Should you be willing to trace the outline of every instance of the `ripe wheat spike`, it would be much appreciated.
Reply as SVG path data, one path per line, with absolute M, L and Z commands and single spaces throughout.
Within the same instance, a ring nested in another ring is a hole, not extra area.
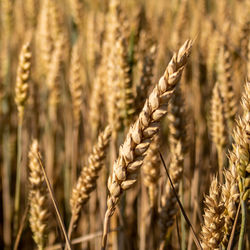
M 29 153 L 29 180 L 30 184 L 29 191 L 29 219 L 31 230 L 33 234 L 33 238 L 37 245 L 38 249 L 44 249 L 46 240 L 46 236 L 47 220 L 49 212 L 47 208 L 48 208 L 47 199 L 47 192 L 44 180 L 44 176 L 38 161 L 38 157 L 39 151 L 38 146 L 38 142 L 35 138 L 31 145 Z
M 192 42 L 191 40 L 187 40 L 178 51 L 178 52 L 174 54 L 164 74 L 160 79 L 158 83 L 151 93 L 146 101 L 142 110 L 138 118 L 130 128 L 123 145 L 119 148 L 119 155 L 113 166 L 113 170 L 108 180 L 108 187 L 110 194 L 107 200 L 107 210 L 105 215 L 103 239 L 103 247 L 105 247 L 106 242 L 109 218 L 112 216 L 120 199 L 122 192 L 130 188 L 137 180 L 137 171 L 141 166 L 147 150 L 151 142 L 152 138 L 159 130 L 159 121 L 167 112 L 167 106 L 175 88 L 181 77 L 182 72 L 191 52 Z

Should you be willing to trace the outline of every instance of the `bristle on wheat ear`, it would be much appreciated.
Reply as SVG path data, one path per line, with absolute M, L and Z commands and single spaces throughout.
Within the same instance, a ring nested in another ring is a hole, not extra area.
M 191 40 L 187 40 L 182 46 L 177 53 L 174 54 L 163 75 L 147 99 L 141 112 L 138 118 L 130 128 L 123 145 L 120 147 L 118 159 L 115 162 L 113 166 L 113 170 L 108 180 L 108 187 L 110 194 L 107 200 L 107 210 L 105 215 L 103 237 L 102 247 L 105 248 L 106 244 L 109 218 L 112 216 L 123 192 L 124 191 L 132 187 L 132 185 L 136 183 L 137 179 L 137 171 L 141 166 L 147 150 L 153 137 L 159 130 L 159 122 L 163 116 L 167 113 L 167 106 L 175 88 L 181 77 L 185 65 L 191 52 L 192 42 Z

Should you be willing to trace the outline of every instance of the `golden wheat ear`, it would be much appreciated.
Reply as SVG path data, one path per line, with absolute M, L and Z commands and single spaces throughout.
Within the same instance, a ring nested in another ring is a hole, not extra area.
M 236 168 L 231 159 L 232 155 L 230 153 L 229 157 L 229 161 L 230 167 L 228 170 L 224 170 L 225 183 L 222 186 L 222 202 L 224 203 L 225 209 L 223 216 L 225 221 L 224 230 L 224 236 L 222 242 L 222 243 L 225 248 L 228 244 L 229 239 L 232 229 L 236 214 L 239 201 L 240 194 L 239 191 L 237 177 Z
M 107 236 L 109 219 L 113 214 L 123 192 L 132 187 L 132 185 L 136 183 L 137 179 L 138 171 L 142 165 L 144 157 L 154 135 L 158 133 L 160 124 L 159 122 L 167 112 L 167 106 L 176 86 L 180 79 L 185 65 L 191 52 L 192 42 L 191 40 L 187 40 L 179 50 L 177 53 L 175 53 L 166 69 L 164 74 L 160 79 L 158 83 L 153 90 L 146 101 L 142 110 L 138 118 L 130 128 L 125 139 L 124 143 L 120 148 L 118 157 L 113 166 L 113 170 L 108 179 L 108 187 L 110 195 L 107 200 L 107 210 L 105 215 L 103 241 L 103 248 L 105 248 Z
M 48 213 L 47 206 L 48 208 L 47 199 L 47 192 L 44 180 L 44 176 L 39 163 L 37 157 L 39 153 L 38 144 L 38 140 L 33 140 L 30 148 L 29 155 L 29 180 L 30 184 L 29 193 L 29 213 L 30 213 L 29 217 L 30 227 L 33 234 L 33 239 L 37 245 L 38 249 L 44 249 L 45 244 L 46 240 L 46 233 Z
M 221 190 L 220 184 L 218 183 L 217 178 L 213 178 L 213 179 L 210 186 L 209 194 L 205 198 L 205 202 L 206 207 L 204 210 L 204 224 L 202 225 L 201 234 L 201 244 L 204 250 L 205 249 L 219 249 L 219 246 L 222 241 L 224 234 L 222 228 L 223 230 L 224 224 L 224 219 L 222 215 L 223 212 L 225 208 L 223 204 L 220 202 Z
M 15 100 L 17 107 L 18 111 L 19 119 L 23 120 L 24 107 L 26 103 L 28 97 L 29 81 L 30 77 L 31 61 L 31 55 L 32 57 L 30 46 L 30 42 L 26 42 L 23 46 L 20 53 L 19 62 L 17 71 L 17 75 L 15 91 Z
M 74 226 L 79 216 L 82 207 L 88 200 L 92 191 L 95 190 L 97 178 L 99 177 L 99 173 L 104 164 L 104 160 L 106 156 L 105 152 L 108 146 L 111 135 L 112 129 L 108 125 L 103 132 L 99 134 L 97 144 L 93 148 L 92 152 L 88 158 L 88 162 L 87 166 L 84 166 L 77 181 L 75 186 L 72 191 L 70 202 L 72 215 L 68 232 L 69 237 L 70 237 Z

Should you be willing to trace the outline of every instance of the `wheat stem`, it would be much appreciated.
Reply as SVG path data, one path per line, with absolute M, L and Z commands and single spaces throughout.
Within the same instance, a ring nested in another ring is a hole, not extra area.
M 239 239 L 238 246 L 238 250 L 243 250 L 244 248 L 244 238 L 246 229 L 247 213 L 246 208 L 246 204 L 245 200 L 241 199 L 241 226 Z

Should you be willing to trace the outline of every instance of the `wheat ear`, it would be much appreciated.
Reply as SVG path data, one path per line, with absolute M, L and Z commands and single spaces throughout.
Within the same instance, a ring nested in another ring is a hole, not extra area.
M 102 77 L 104 73 L 103 70 L 103 65 L 100 65 L 97 71 L 97 73 L 94 79 L 93 87 L 92 89 L 90 101 L 90 110 L 89 115 L 91 127 L 91 135 L 92 141 L 96 139 L 98 130 L 100 126 L 101 122 L 101 114 L 102 110 L 103 98 Z
M 29 219 L 31 230 L 33 234 L 33 238 L 37 245 L 39 249 L 44 249 L 46 238 L 46 230 L 47 224 L 48 210 L 46 209 L 47 205 L 47 193 L 45 184 L 44 180 L 44 176 L 36 156 L 39 154 L 38 144 L 37 140 L 33 140 L 30 148 L 29 155 L 29 167 L 30 171 L 29 178 L 30 185 L 29 194 L 29 208 L 30 214 Z
M 187 40 L 182 46 L 177 53 L 174 54 L 164 74 L 160 79 L 159 82 L 153 90 L 146 101 L 142 110 L 134 124 L 130 127 L 123 145 L 120 147 L 118 159 L 114 163 L 112 172 L 108 180 L 108 187 L 110 194 L 107 200 L 107 210 L 105 215 L 102 247 L 105 248 L 106 244 L 108 228 L 108 223 L 110 218 L 113 214 L 123 192 L 125 190 L 129 189 L 137 180 L 137 172 L 143 163 L 143 159 L 153 137 L 159 131 L 159 121 L 167 112 L 167 106 L 175 88 L 181 77 L 182 72 L 189 56 L 191 52 L 192 42 L 191 40 Z
M 250 82 L 246 82 L 245 87 L 245 91 L 243 94 L 242 99 L 243 115 L 236 120 L 236 125 L 233 132 L 233 136 L 234 142 L 232 146 L 233 148 L 230 154 L 232 162 L 236 167 L 238 176 L 238 181 L 240 193 L 241 209 L 241 229 L 238 244 L 238 249 L 244 249 L 244 238 L 246 226 L 246 219 L 247 215 L 246 206 L 246 200 L 248 200 L 250 196 L 250 163 L 249 165 L 250 159 L 250 147 L 249 149 L 250 141 L 250 108 L 249 110 L 250 104 Z
M 236 120 L 236 125 L 233 134 L 234 143 L 233 146 L 233 150 L 231 151 L 233 162 L 236 166 L 238 175 L 242 178 L 243 186 L 240 185 L 240 192 L 243 194 L 242 199 L 245 200 L 250 197 L 250 166 L 249 168 L 250 162 L 250 151 L 249 147 L 250 143 L 250 82 L 246 82 L 245 86 L 245 90 L 242 96 L 243 115 Z
M 43 68 L 43 72 L 41 73 L 47 74 L 47 72 L 50 68 L 51 59 L 51 55 L 53 50 L 53 46 L 50 28 L 50 21 L 49 4 L 49 0 L 44 0 L 46 1 L 43 1 L 42 5 L 38 22 L 38 27 L 39 25 L 38 31 L 38 35 L 37 39 L 39 46 L 39 52 L 40 50 L 39 56 L 41 60 L 41 65 Z
M 117 94 L 118 92 L 117 99 L 117 106 L 120 118 L 123 122 L 125 127 L 128 127 L 135 111 L 134 108 L 134 98 L 132 88 L 132 81 L 130 73 L 130 68 L 128 64 L 127 47 L 125 33 L 124 29 L 122 29 L 121 34 L 118 38 L 115 45 L 115 54 L 116 56 L 114 57 L 117 71 L 116 70 L 117 80 L 117 88 L 118 86 Z
M 206 207 L 204 210 L 204 224 L 202 225 L 201 234 L 201 243 L 202 247 L 204 250 L 215 249 L 219 249 L 219 246 L 223 238 L 223 231 L 222 229 L 224 225 L 224 219 L 222 216 L 222 214 L 224 210 L 224 206 L 220 201 L 221 192 L 221 188 L 217 180 L 217 178 L 214 178 L 211 183 L 209 193 L 210 194 L 205 197 L 205 202 Z
M 75 22 L 77 25 L 79 31 L 80 33 L 83 25 L 83 18 L 82 18 L 84 14 L 84 9 L 83 2 L 80 0 L 71 0 L 70 2 L 72 14 Z
M 26 103 L 26 101 L 28 97 L 28 90 L 29 86 L 28 84 L 30 76 L 31 60 L 31 56 L 32 56 L 30 48 L 30 42 L 24 44 L 20 53 L 18 69 L 17 70 L 17 75 L 15 91 L 15 101 L 17 106 L 19 118 L 21 120 L 23 119 L 24 107 Z
M 180 141 L 181 145 L 181 152 L 183 155 L 186 151 L 186 138 L 187 134 L 186 127 L 186 112 L 184 107 L 185 103 L 180 86 L 178 86 L 172 98 L 169 106 L 168 113 L 167 117 L 169 122 L 169 138 L 170 150 L 173 154 L 176 150 L 177 145 Z
M 136 112 L 139 113 L 143 107 L 145 101 L 148 95 L 149 90 L 152 85 L 153 71 L 156 56 L 157 52 L 157 48 L 156 46 L 146 34 L 146 32 L 141 32 L 141 40 L 140 40 L 142 44 L 141 46 L 143 47 L 141 54 L 142 72 L 140 80 L 140 84 L 137 86 L 136 91 L 136 97 L 135 101 L 136 105 Z
M 158 181 L 160 177 L 160 160 L 159 153 L 160 143 L 160 139 L 158 134 L 156 134 L 153 139 L 148 150 L 147 155 L 144 160 L 143 169 L 143 181 L 148 190 L 149 201 L 150 205 L 151 208 L 155 206 L 156 204 L 156 200 L 158 188 L 157 187 Z
M 77 43 L 73 46 L 71 59 L 70 74 L 70 91 L 72 99 L 73 109 L 74 126 L 78 128 L 78 127 L 80 123 L 80 110 L 82 102 L 82 90 L 81 86 L 82 86 L 80 69 L 81 71 L 80 55 L 79 44 Z
M 224 236 L 222 242 L 223 246 L 226 247 L 230 236 L 233 224 L 237 210 L 237 205 L 239 202 L 239 196 L 240 196 L 237 179 L 236 167 L 233 163 L 233 158 L 232 160 L 233 155 L 230 154 L 229 157 L 230 168 L 228 170 L 224 170 L 225 183 L 222 186 L 222 200 L 224 204 L 225 208 L 225 210 L 223 214 L 223 216 L 225 220 L 224 231 Z
M 123 81 L 119 75 L 123 71 L 121 68 L 121 52 L 124 52 L 120 50 L 119 41 L 122 42 L 120 36 L 124 36 L 123 31 L 124 30 L 121 23 L 121 13 L 119 1 L 115 0 L 111 0 L 109 3 L 109 11 L 107 17 L 107 21 L 109 24 L 106 31 L 106 39 L 104 43 L 104 55 L 103 60 L 106 60 L 107 70 L 107 87 L 105 92 L 105 96 L 107 100 L 107 105 L 108 121 L 114 130 L 112 136 L 115 143 L 117 135 L 116 134 L 119 129 L 120 129 L 121 125 L 121 119 L 118 106 L 119 92 L 120 85 L 120 81 Z M 119 60 L 116 60 L 118 56 Z
M 231 60 L 230 53 L 226 45 L 224 45 L 220 48 L 219 52 L 218 63 L 218 76 L 219 86 L 221 94 L 221 96 L 223 100 L 223 106 L 225 114 L 225 117 L 228 121 L 229 128 L 232 129 L 233 125 L 234 116 L 235 116 L 237 109 L 236 101 L 235 96 L 233 89 L 232 82 L 232 74 L 231 70 L 232 64 Z
M 18 223 L 18 215 L 20 207 L 20 196 L 21 170 L 22 148 L 22 127 L 23 121 L 24 109 L 28 96 L 29 80 L 30 76 L 31 60 L 32 55 L 30 49 L 30 43 L 28 42 L 23 45 L 20 55 L 19 59 L 19 63 L 17 71 L 17 75 L 15 91 L 15 101 L 17 106 L 18 114 L 18 133 L 17 137 L 18 142 L 17 155 L 17 161 L 16 182 L 15 191 L 14 212 L 14 232 L 17 233 Z
M 72 107 L 74 126 L 73 130 L 72 145 L 72 155 L 71 153 L 72 159 L 71 158 L 72 167 L 72 185 L 74 185 L 76 180 L 77 170 L 78 148 L 78 136 L 80 121 L 80 115 L 81 107 L 83 96 L 82 91 L 81 70 L 80 54 L 78 42 L 73 46 L 71 58 L 70 73 L 70 90 L 72 102 Z
M 225 124 L 226 123 L 223 106 L 223 101 L 220 92 L 218 83 L 216 83 L 213 90 L 213 94 L 211 102 L 210 123 L 210 124 L 212 139 L 216 147 L 218 156 L 219 173 L 220 181 L 222 182 L 223 167 L 224 161 L 224 153 L 226 145 L 227 134 Z
M 68 232 L 69 239 L 72 233 L 73 227 L 79 216 L 82 205 L 86 203 L 90 197 L 90 193 L 96 188 L 96 181 L 99 176 L 99 172 L 104 164 L 104 160 L 106 155 L 105 151 L 108 146 L 109 141 L 111 134 L 111 129 L 108 125 L 103 132 L 99 134 L 97 144 L 93 148 L 92 152 L 88 158 L 88 162 L 87 166 L 83 167 L 74 189 L 72 190 L 72 194 L 70 202 L 72 215 Z

